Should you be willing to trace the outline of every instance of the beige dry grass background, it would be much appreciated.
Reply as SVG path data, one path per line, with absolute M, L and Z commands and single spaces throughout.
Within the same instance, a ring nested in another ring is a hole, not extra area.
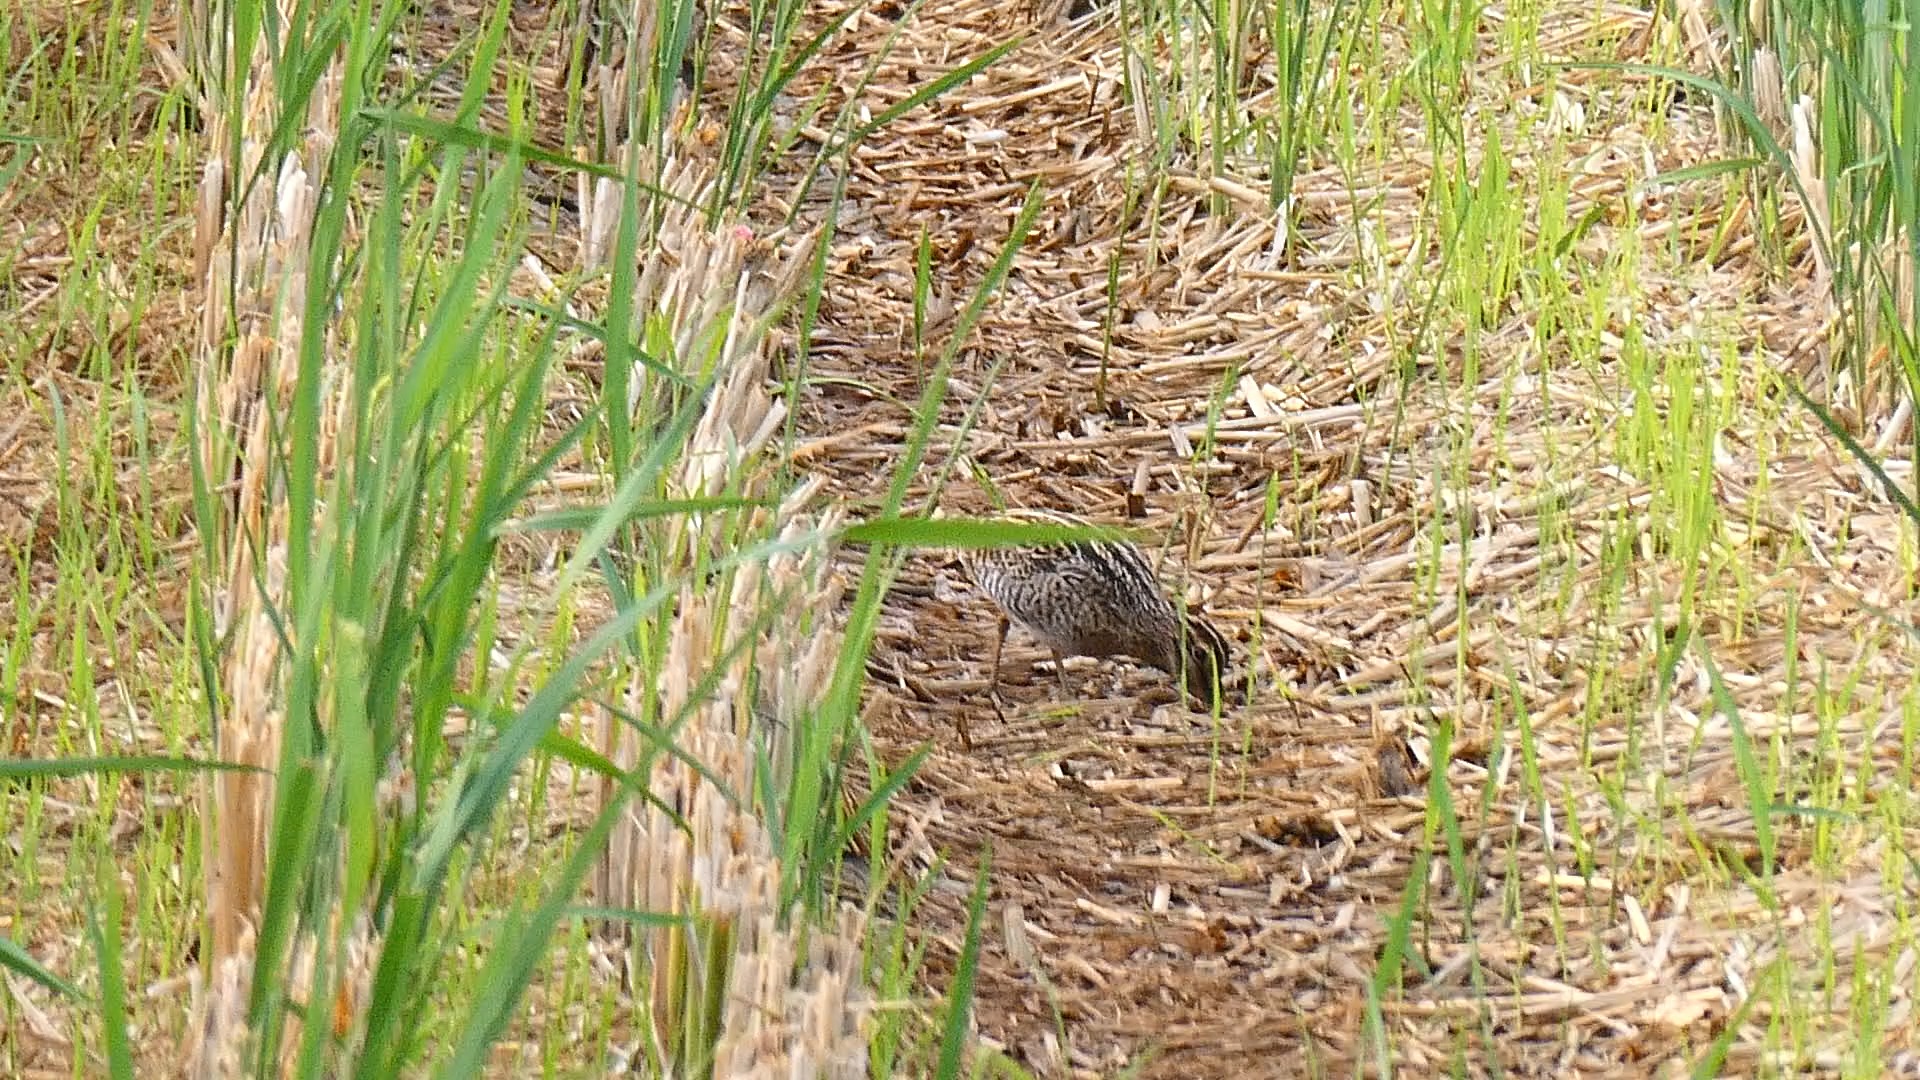
M 883 607 L 861 712 L 882 761 L 933 751 L 894 802 L 887 850 L 866 853 L 891 896 L 817 941 L 816 997 L 850 1013 L 730 1013 L 726 1063 L 748 1062 L 806 1025 L 853 1039 L 869 1008 L 915 1011 L 947 985 L 965 936 L 969 867 L 991 852 L 989 911 L 973 1015 L 985 1075 L 1345 1076 L 1388 1059 L 1405 1075 L 1677 1075 L 1720 1054 L 1729 1075 L 1873 1075 L 1914 1067 L 1913 792 L 1919 716 L 1913 526 L 1782 385 L 1799 374 L 1884 451 L 1900 447 L 1894 404 L 1836 380 L 1827 266 L 1792 195 L 1769 201 L 1721 175 L 1659 179 L 1742 153 L 1710 98 L 1646 75 L 1563 62 L 1662 63 L 1704 72 L 1726 45 L 1701 6 L 1491 4 L 1459 36 L 1432 32 L 1445 4 L 1372 4 L 1325 95 L 1328 137 L 1294 177 L 1292 226 L 1271 207 L 1260 160 L 1208 160 L 1209 126 L 1273 107 L 1269 55 L 1246 56 L 1235 107 L 1216 110 L 1167 37 L 1130 54 L 1139 8 L 932 0 L 863 6 L 772 107 L 793 138 L 732 232 L 680 254 L 717 272 L 806 250 L 840 183 L 804 395 L 775 402 L 761 364 L 791 364 L 791 319 L 717 392 L 701 446 L 720 454 L 795 425 L 791 467 L 810 482 L 791 519 L 863 517 L 902 454 L 932 361 L 1037 181 L 1043 209 L 996 302 L 958 352 L 932 454 L 908 502 L 965 513 L 1008 502 L 1133 522 L 1163 540 L 1154 554 L 1237 640 L 1259 691 L 1215 717 L 1184 711 L 1150 671 L 1072 661 L 1079 699 L 1062 699 L 1031 643 L 1011 643 L 1003 715 L 984 696 L 992 609 L 937 558 L 912 556 Z M 63 132 L 71 147 L 0 195 L 6 362 L 0 408 L 0 626 L 13 628 L 0 689 L 9 756 L 204 752 L 182 642 L 193 533 L 183 421 L 199 332 L 191 156 L 169 156 L 180 119 L 151 105 L 182 85 L 161 11 L 129 79 L 124 139 Z M 88 835 L 123 857 L 137 926 L 172 928 L 128 953 L 144 1067 L 180 1065 L 191 973 L 238 942 L 190 944 L 212 898 L 166 859 L 200 860 L 195 783 L 157 778 L 102 796 L 96 779 L 58 780 L 4 811 L 16 898 L 0 906 L 0 931 L 58 973 L 87 972 Z M 691 840 L 635 807 L 597 889 L 653 910 L 678 910 L 636 857 L 656 835 L 739 856 L 697 872 L 766 957 L 765 985 L 804 947 L 772 922 L 767 839 L 674 759 L 652 778 L 710 832 Z M 565 936 L 495 1060 L 498 1075 L 595 1075 L 612 1039 L 637 1039 L 632 957 L 583 933 Z M 476 880 L 503 908 L 606 792 L 555 764 Z M 758 663 L 801 673 L 762 701 L 733 686 L 693 723 L 696 756 L 744 787 L 748 760 L 732 728 L 756 707 L 799 718 L 827 658 L 800 659 L 816 627 L 775 629 Z M 2 1061 L 23 1077 L 89 1074 L 88 1013 L 10 974 Z M 520 297 L 605 256 L 605 191 L 565 177 L 539 211 Z M 710 111 L 736 88 L 749 31 L 738 10 L 712 13 L 705 91 L 671 167 L 701 179 L 723 147 Z M 872 134 L 818 184 L 801 183 L 841 109 L 874 116 L 961 61 L 1017 40 L 987 71 Z M 893 899 L 920 886 L 906 933 L 928 958 L 922 984 L 905 1000 L 869 1002 L 847 941 L 889 934 Z M 506 50 L 533 85 L 536 139 L 560 137 L 566 40 L 533 8 L 516 11 Z M 116 11 L 39 4 L 10 24 L 13 58 L 47 35 L 106 49 Z M 545 608 L 556 551 L 516 538 L 502 552 L 503 621 Z M 477 7 L 425 3 L 395 61 L 425 71 L 467 39 Z M 710 326 L 726 300 L 692 274 L 647 295 Z M 798 561 L 766 572 L 837 612 L 847 592 Z M 722 598 L 687 595 L 673 650 L 729 618 Z M 592 362 L 556 376 L 556 414 L 597 393 Z M 117 582 L 91 611 L 67 594 L 85 571 Z M 694 463 L 675 480 L 681 495 L 721 489 Z M 543 498 L 594 484 L 568 461 Z M 172 202 L 142 199 L 139 177 L 171 179 Z M 565 618 L 605 619 L 604 598 L 586 597 Z M 837 0 L 806 10 L 814 27 L 848 14 Z M 632 761 L 604 712 L 605 749 Z M 923 250 L 934 288 L 915 297 Z M 1771 118 L 1794 144 L 1791 106 Z

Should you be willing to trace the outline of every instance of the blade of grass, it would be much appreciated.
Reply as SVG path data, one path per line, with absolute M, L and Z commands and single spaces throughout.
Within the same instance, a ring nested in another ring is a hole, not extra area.
M 961 1075 L 964 1054 L 967 1047 L 988 891 L 991 851 L 983 850 L 968 908 L 968 920 L 953 979 L 948 990 L 939 1057 L 934 1075 L 941 1080 L 954 1080 Z
M 506 1028 L 514 1008 L 527 987 L 534 966 L 544 955 L 552 932 L 571 907 L 571 900 L 600 856 L 615 822 L 625 810 L 626 800 L 623 793 L 610 800 L 578 842 L 543 901 L 530 911 L 510 915 L 501 925 L 477 983 L 481 993 L 465 1017 L 451 1053 L 434 1075 L 450 1080 L 484 1075 L 491 1046 Z
M 890 517 L 855 523 L 843 529 L 842 538 L 846 542 L 909 548 L 944 548 L 965 549 L 1092 542 L 1137 542 L 1144 538 L 1130 531 L 1110 526 L 957 518 L 920 518 Z
M 99 891 L 88 911 L 88 926 L 99 963 L 101 986 L 99 1006 L 109 1075 L 115 1080 L 133 1080 L 133 1059 L 127 1025 L 127 1002 L 122 934 L 123 905 L 118 870 L 109 858 L 102 857 L 95 878 Z
M 1764 902 L 1770 895 L 1776 857 L 1776 843 L 1772 827 L 1772 783 L 1761 769 L 1739 709 L 1727 687 L 1704 639 L 1695 635 L 1695 647 L 1708 676 L 1714 707 L 1730 724 L 1735 765 L 1745 791 L 1749 811 L 1753 817 L 1757 842 L 1762 860 L 1761 879 L 1768 886 L 1760 891 Z
M 1373 1057 L 1375 1072 L 1384 1079 L 1393 1076 L 1394 1060 L 1382 1009 L 1390 991 L 1399 987 L 1403 964 L 1412 935 L 1412 928 L 1423 899 L 1431 852 L 1424 847 L 1414 852 L 1399 910 L 1387 918 L 1388 935 L 1372 978 L 1367 985 L 1363 1026 L 1363 1036 Z
M 265 772 L 260 768 L 232 763 L 160 756 L 133 756 L 126 757 L 69 758 L 61 759 L 0 759 L 0 779 L 60 778 L 82 776 L 128 775 L 215 772 Z
M 76 986 L 51 972 L 8 937 L 0 934 L 0 968 L 4 968 L 37 982 L 53 991 L 78 1000 L 87 1000 L 88 995 Z

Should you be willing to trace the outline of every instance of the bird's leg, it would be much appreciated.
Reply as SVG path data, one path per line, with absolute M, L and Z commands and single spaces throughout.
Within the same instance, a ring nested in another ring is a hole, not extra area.
M 1002 654 L 1005 641 L 1010 629 L 1010 619 L 1003 613 L 998 617 L 995 641 L 992 652 L 988 697 L 998 715 L 1004 716 L 998 692 Z
M 1070 695 L 1070 689 L 1064 666 L 1064 658 L 1058 649 L 1051 649 L 1052 658 L 1055 665 L 1056 671 L 1062 691 Z

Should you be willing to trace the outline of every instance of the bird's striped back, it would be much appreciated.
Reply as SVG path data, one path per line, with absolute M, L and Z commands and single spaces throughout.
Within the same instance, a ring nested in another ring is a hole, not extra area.
M 963 565 L 983 589 L 994 595 L 996 589 L 985 580 L 1029 575 L 1047 570 L 1077 569 L 1113 582 L 1120 593 L 1138 596 L 1142 605 L 1165 599 L 1163 591 L 1139 547 L 1130 541 L 1118 538 L 1110 540 L 1064 540 L 1052 543 L 964 550 L 960 555 Z M 1086 521 L 1061 512 L 1030 508 L 1010 508 L 997 515 L 1004 521 L 1085 529 L 1097 527 Z
M 1214 678 L 1223 677 L 1229 653 L 1225 638 L 1198 612 L 1183 612 L 1171 599 L 1139 547 L 1126 539 L 1066 540 L 1044 545 L 974 549 L 960 552 L 960 562 L 974 581 L 1013 620 L 1020 623 L 1050 648 L 1067 655 L 1128 655 L 1178 676 L 1184 668 L 1196 693 Z M 1005 511 L 1002 520 L 1088 529 L 1088 522 L 1057 511 L 1024 508 Z

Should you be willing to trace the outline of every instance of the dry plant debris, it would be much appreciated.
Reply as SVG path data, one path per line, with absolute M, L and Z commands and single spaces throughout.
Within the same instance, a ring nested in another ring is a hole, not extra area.
M 1896 925 L 1912 876 L 1884 839 L 1862 848 L 1777 818 L 1780 868 L 1771 910 L 1738 869 L 1757 865 L 1755 829 L 1734 770 L 1731 727 L 1714 709 L 1705 670 L 1684 652 L 1661 698 L 1658 655 L 1684 596 L 1750 734 L 1804 776 L 1823 736 L 1858 769 L 1845 784 L 1912 784 L 1910 737 L 1897 717 L 1913 675 L 1910 529 L 1804 417 L 1737 367 L 1809 370 L 1821 361 L 1819 320 L 1793 296 L 1815 268 L 1803 246 L 1777 281 L 1743 229 L 1709 248 L 1725 208 L 1647 177 L 1721 155 L 1705 104 L 1680 99 L 1654 109 L 1646 81 L 1573 71 L 1556 88 L 1509 86 L 1495 40 L 1484 40 L 1469 110 L 1502 131 L 1517 179 L 1549 167 L 1570 173 L 1568 219 L 1598 214 L 1573 261 L 1590 268 L 1627 261 L 1579 353 L 1514 303 L 1475 342 L 1470 367 L 1456 324 L 1414 338 L 1441 255 L 1422 216 L 1437 154 L 1410 104 L 1376 175 L 1355 180 L 1317 164 L 1295 182 L 1304 214 L 1297 259 L 1278 258 L 1260 176 L 1182 175 L 1177 164 L 1154 220 L 1128 200 L 1127 168 L 1147 155 L 1123 101 L 1123 59 L 1112 19 L 974 1 L 928 4 L 903 25 L 865 12 L 832 47 L 844 65 L 898 31 L 869 108 L 988 43 L 1028 35 L 963 92 L 911 113 L 854 153 L 814 366 L 829 379 L 799 407 L 813 442 L 801 448 L 857 506 L 910 422 L 935 343 L 917 355 L 911 339 L 913 260 L 923 228 L 936 258 L 936 307 L 950 313 L 995 255 L 1029 183 L 1046 184 L 1048 208 L 954 375 L 945 449 L 979 461 L 1009 503 L 1126 516 L 1131 477 L 1149 476 L 1148 526 L 1284 691 L 1212 721 L 1151 694 L 1152 676 L 1103 667 L 1109 693 L 1064 709 L 1039 677 L 1025 709 L 997 720 L 983 697 L 990 604 L 944 566 L 912 563 L 888 607 L 869 715 L 883 742 L 902 755 L 929 739 L 943 748 L 901 799 L 904 811 L 929 815 L 921 856 L 961 867 L 992 845 L 992 938 L 980 984 L 981 1034 L 1044 1075 L 1110 1075 L 1145 1060 L 1144 1076 L 1343 1074 L 1363 1059 L 1362 1010 L 1417 854 L 1431 855 L 1412 951 L 1384 1021 L 1408 1070 L 1639 1073 L 1702 1055 L 1757 980 L 1830 961 L 1835 989 L 1809 1023 L 1815 1063 L 1844 1048 L 1854 967 L 1907 972 L 1914 959 Z M 1709 441 L 1715 541 L 1695 564 L 1670 558 L 1647 536 L 1671 500 L 1664 477 L 1637 475 L 1615 459 L 1633 393 L 1623 349 L 1706 355 L 1731 421 Z M 1643 10 L 1556 5 L 1542 16 L 1541 50 L 1552 58 L 1647 59 L 1665 34 Z M 1475 880 L 1456 881 L 1441 841 L 1427 837 L 1426 773 L 1436 726 L 1452 730 L 1449 791 Z M 1858 674 L 1850 715 L 1822 722 L 1784 680 Z M 1727 1061 L 1736 1072 L 1780 1066 L 1760 1057 L 1767 1009 L 1743 1017 Z M 964 921 L 964 889 L 938 890 L 925 916 L 950 957 Z M 1910 996 L 1894 989 L 1885 1048 L 1913 1031 Z M 1123 265 L 1110 350 L 1103 345 L 1108 259 Z M 963 482 L 944 494 L 948 512 L 987 510 L 988 500 Z M 969 398 L 987 393 L 980 427 L 951 445 Z M 1558 159 L 1537 159 L 1534 126 L 1558 125 Z M 1522 761 L 1519 710 L 1537 760 Z
M 1779 1018 L 1767 1002 L 1741 1017 L 1726 1058 L 1737 1073 L 1830 1069 L 1846 1050 L 1856 993 L 1878 979 L 1888 1064 L 1915 1036 L 1909 825 L 1775 818 L 1778 868 L 1767 895 L 1748 882 L 1760 846 L 1735 763 L 1733 730 L 1695 653 L 1680 652 L 1661 696 L 1663 654 L 1686 602 L 1754 744 L 1782 776 L 1781 803 L 1912 789 L 1913 529 L 1759 372 L 1818 372 L 1827 328 L 1798 302 L 1818 268 L 1801 244 L 1782 275 L 1753 241 L 1754 210 L 1646 186 L 1647 177 L 1722 154 L 1704 102 L 1662 98 L 1646 79 L 1566 71 L 1553 88 L 1519 78 L 1484 27 L 1467 113 L 1502 132 L 1516 177 L 1568 174 L 1567 219 L 1595 218 L 1569 259 L 1629 289 L 1596 298 L 1590 325 L 1542 328 L 1524 305 L 1507 303 L 1467 351 L 1451 310 L 1419 337 L 1426 285 L 1442 276 L 1425 201 L 1441 160 L 1412 104 L 1374 123 L 1371 176 L 1312 161 L 1295 183 L 1302 214 L 1295 258 L 1284 260 L 1259 175 L 1209 175 L 1179 158 L 1159 200 L 1132 200 L 1127 172 L 1146 154 L 1112 17 L 1066 20 L 1060 6 L 932 0 L 901 24 L 894 4 L 858 13 L 789 95 L 844 100 L 835 80 L 898 35 L 867 92 L 873 110 L 990 45 L 1025 34 L 1023 45 L 960 91 L 905 116 L 852 153 L 813 366 L 822 379 L 797 403 L 802 461 L 856 512 L 899 452 L 927 361 L 911 342 L 913 256 L 923 228 L 936 254 L 935 333 L 990 263 L 1031 181 L 1047 186 L 1042 226 L 956 369 L 942 455 L 964 450 L 1013 502 L 1120 519 L 1136 472 L 1146 472 L 1148 517 L 1213 613 L 1258 655 L 1272 693 L 1214 720 L 1151 699 L 1153 677 L 1100 665 L 1102 695 L 1061 708 L 1047 679 L 1009 691 L 1028 705 L 995 719 L 983 696 L 987 605 L 928 560 L 909 564 L 877 641 L 868 711 L 880 748 L 898 759 L 926 740 L 940 748 L 899 802 L 912 864 L 964 866 L 991 844 L 995 876 L 976 1022 L 983 1038 L 1045 1075 L 1243 1076 L 1349 1072 L 1361 1059 L 1364 998 L 1418 857 L 1429 856 L 1407 972 L 1383 1006 L 1389 1039 L 1406 1069 L 1621 1076 L 1696 1058 L 1763 980 L 1807 979 L 1808 1013 Z M 1685 562 L 1651 538 L 1674 531 L 1676 482 L 1617 460 L 1635 401 L 1627 354 L 1698 356 L 1729 419 L 1705 444 L 1710 542 Z M 1551 3 L 1537 16 L 1540 51 L 1564 59 L 1663 59 L 1700 46 L 1636 7 Z M 46 548 L 56 463 L 35 419 L 0 420 L 0 543 L 29 553 Z M 18 317 L 53 296 L 76 256 L 45 223 L 82 206 L 69 177 L 3 207 Z M 45 341 L 34 386 L 86 411 L 112 391 L 74 371 L 85 341 Z M 937 889 L 920 913 L 940 980 L 959 947 L 965 888 Z M 74 929 L 50 912 L 3 930 L 53 964 L 77 960 Z M 429 66 L 479 8 L 431 3 L 408 58 Z M 45 739 L 66 708 L 49 690 L 8 705 L 8 744 Z M 1427 825 L 1429 784 L 1449 791 L 1472 879 L 1462 882 Z M 193 320 L 158 304 L 139 327 L 142 356 L 187 349 Z M 23 686 L 58 686 L 61 640 L 42 627 L 24 647 Z M 743 23 L 722 8 L 709 96 L 724 100 Z M 32 1059 L 63 1061 L 60 1027 L 24 1003 Z M 1769 1022 L 1798 1024 L 1807 1049 L 1795 1062 L 1764 1058 Z M 759 208 L 769 228 L 793 207 L 798 159 Z M 152 703 L 129 700 L 116 720 L 138 746 Z M 964 448 L 951 445 L 968 398 L 989 399 Z M 1108 344 L 1107 273 L 1116 252 L 1125 266 Z M 985 494 L 962 485 L 942 501 L 953 512 L 986 509 Z M 550 55 L 533 64 L 550 108 L 563 70 Z M 1452 731 L 1451 767 L 1429 777 L 1434 733 Z M 164 252 L 185 295 L 190 260 L 176 234 Z M 177 620 L 180 602 L 156 582 L 155 626 Z M 579 256 L 568 239 L 534 244 L 553 267 Z M 796 209 L 803 227 L 824 217 L 823 186 Z M 106 222 L 102 242 L 137 245 L 139 229 Z M 74 789 L 52 817 L 78 819 L 85 793 Z M 534 15 L 512 37 L 554 44 Z M 178 501 L 183 465 L 151 483 Z M 820 26 L 845 10 L 831 0 L 808 14 Z M 1379 27 L 1390 53 L 1405 31 Z

